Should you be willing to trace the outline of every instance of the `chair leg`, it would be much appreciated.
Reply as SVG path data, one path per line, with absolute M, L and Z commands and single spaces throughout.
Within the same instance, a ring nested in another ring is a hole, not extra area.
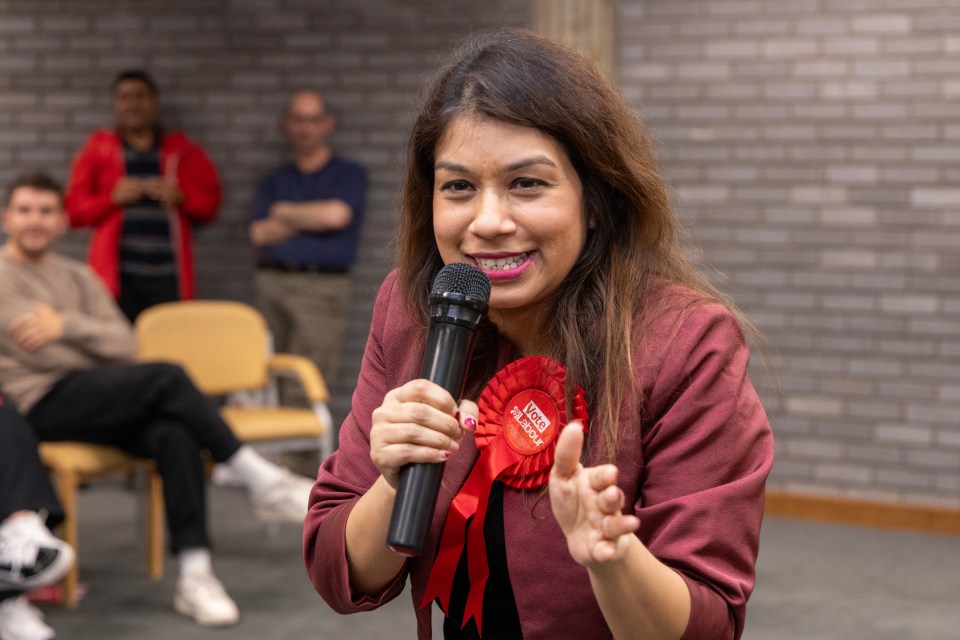
M 152 580 L 161 580 L 164 572 L 164 504 L 162 480 L 159 474 L 152 469 L 148 472 L 147 545 L 147 573 Z
M 54 476 L 65 517 L 61 525 L 62 536 L 64 541 L 71 545 L 77 552 L 76 560 L 61 582 L 62 600 L 66 607 L 74 610 L 77 606 L 77 589 L 79 581 L 79 555 L 77 525 L 78 512 L 77 507 L 77 492 L 79 480 L 75 473 L 68 471 L 54 470 Z

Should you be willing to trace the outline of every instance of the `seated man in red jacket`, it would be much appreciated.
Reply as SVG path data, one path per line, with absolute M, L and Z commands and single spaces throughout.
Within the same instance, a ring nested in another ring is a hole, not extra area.
M 180 131 L 164 131 L 159 125 L 158 88 L 151 76 L 139 69 L 119 73 L 112 84 L 115 128 L 94 131 L 75 158 L 71 171 L 65 204 L 71 225 L 75 227 L 94 227 L 87 260 L 119 302 L 120 307 L 132 322 L 143 309 L 161 302 L 194 298 L 194 274 L 190 227 L 214 220 L 221 200 L 221 189 L 216 169 L 202 148 Z

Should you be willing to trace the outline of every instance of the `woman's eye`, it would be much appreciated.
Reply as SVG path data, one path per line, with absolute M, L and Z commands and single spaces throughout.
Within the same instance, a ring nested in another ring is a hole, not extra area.
M 472 187 L 468 182 L 461 180 L 454 180 L 445 183 L 441 186 L 441 190 L 456 193 L 461 193 L 468 190 Z
M 529 178 L 518 178 L 513 183 L 515 187 L 526 190 L 533 189 L 541 186 L 545 183 L 537 179 Z

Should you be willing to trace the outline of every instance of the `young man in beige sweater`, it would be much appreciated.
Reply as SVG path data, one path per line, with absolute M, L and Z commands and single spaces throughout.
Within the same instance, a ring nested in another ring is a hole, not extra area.
M 53 247 L 67 227 L 60 186 L 45 174 L 28 174 L 16 179 L 9 188 L 2 223 L 8 238 L 0 252 L 0 391 L 27 418 L 40 440 L 77 440 L 113 445 L 133 454 L 154 459 L 163 480 L 167 521 L 173 550 L 178 557 L 180 573 L 174 598 L 174 609 L 203 625 L 219 626 L 237 623 L 239 609 L 212 572 L 206 516 L 203 453 L 232 467 L 247 485 L 256 514 L 264 519 L 302 522 L 312 482 L 274 465 L 235 437 L 208 398 L 202 395 L 178 366 L 161 363 L 136 363 L 133 330 L 99 279 L 84 264 L 54 253 Z

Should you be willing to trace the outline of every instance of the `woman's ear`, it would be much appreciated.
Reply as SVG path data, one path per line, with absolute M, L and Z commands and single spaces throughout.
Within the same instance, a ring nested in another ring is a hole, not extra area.
M 586 217 L 587 227 L 588 230 L 592 230 L 596 228 L 597 221 L 595 213 L 588 207 L 584 204 L 582 207 L 583 215 Z

